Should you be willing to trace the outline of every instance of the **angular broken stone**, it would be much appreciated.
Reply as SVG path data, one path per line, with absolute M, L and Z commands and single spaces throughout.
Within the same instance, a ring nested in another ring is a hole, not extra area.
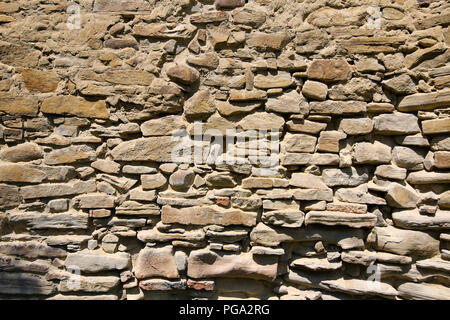
M 355 295 L 374 295 L 378 296 L 387 297 L 393 299 L 397 296 L 398 292 L 390 285 L 385 283 L 379 282 L 375 282 L 370 280 L 348 279 L 341 279 L 337 280 L 332 280 L 322 281 L 321 283 L 325 286 L 331 289 L 350 294 Z
M 163 175 L 160 173 L 156 173 L 158 174 L 146 175 L 142 175 L 141 178 L 142 183 L 142 187 L 144 190 L 159 189 L 165 186 L 167 182 L 167 178 Z
M 96 155 L 94 150 L 90 147 L 85 145 L 78 145 L 76 146 L 71 146 L 66 148 L 60 149 L 55 150 L 45 155 L 44 160 L 47 165 L 69 164 L 77 162 L 88 162 L 92 161 L 96 159 Z
M 403 111 L 410 112 L 408 111 L 429 110 L 433 110 L 433 109 L 446 106 L 450 101 L 450 91 L 441 91 L 443 92 L 424 93 L 420 93 L 412 95 L 406 96 L 400 103 L 398 107 L 398 111 Z
M 209 90 L 202 90 L 195 93 L 190 99 L 186 101 L 184 108 L 185 115 L 190 119 L 206 119 L 216 111 L 216 107 L 213 96 L 211 96 Z
M 450 218 L 449 211 L 445 210 L 437 210 L 434 216 L 423 215 L 417 210 L 410 210 L 406 211 L 396 211 L 392 214 L 393 220 L 395 225 L 402 228 L 416 230 L 444 230 L 450 228 Z
M 318 102 L 314 101 L 310 103 L 310 110 L 311 114 L 332 115 L 345 115 L 365 113 L 367 110 L 367 103 L 360 101 L 336 101 L 328 100 L 326 101 Z
M 88 229 L 88 216 L 85 214 L 71 212 L 66 213 L 51 214 L 37 213 L 10 213 L 8 216 L 8 222 L 14 225 L 19 225 L 31 230 L 47 230 L 45 229 L 54 230 L 82 230 Z
M 167 70 L 167 74 L 170 79 L 175 82 L 178 82 L 185 85 L 191 85 L 195 83 L 199 80 L 200 76 L 199 72 L 196 70 L 187 66 L 183 66 L 181 65 L 179 66 L 174 66 L 170 68 Z
M 266 104 L 266 112 L 273 112 L 295 114 L 307 114 L 309 111 L 309 106 L 307 102 L 302 95 L 295 90 L 290 91 L 285 93 L 277 97 L 269 98 Z
M 289 87 L 293 84 L 293 80 L 289 72 L 279 72 L 279 73 L 275 75 L 270 75 L 272 74 L 265 75 L 259 74 L 255 76 L 254 81 L 254 86 L 259 89 L 266 89 L 279 88 L 285 88 Z
M 322 171 L 322 176 L 325 183 L 328 187 L 343 186 L 357 186 L 363 184 L 369 180 L 368 172 L 367 174 L 366 170 L 354 168 L 334 169 L 326 169 Z
M 377 164 L 390 163 L 392 158 L 391 151 L 391 147 L 376 140 L 373 144 L 366 142 L 357 143 L 354 147 L 354 159 L 356 164 Z
M 0 182 L 38 183 L 40 183 L 47 178 L 47 174 L 43 171 L 28 165 L 18 164 L 9 164 L 5 163 L 5 164 L 0 163 Z
M 391 183 L 388 188 L 388 191 L 386 197 L 387 203 L 391 206 L 397 208 L 416 208 L 419 198 L 418 194 L 410 186 L 409 188 L 401 185 L 397 183 Z
M 311 99 L 320 100 L 322 101 L 327 99 L 326 98 L 328 93 L 328 86 L 325 84 L 317 81 L 313 81 L 310 80 L 306 81 L 302 88 L 302 92 L 304 96 Z
M 268 49 L 276 51 L 282 50 L 285 46 L 289 40 L 287 33 L 266 33 L 256 32 L 248 35 L 247 42 L 248 47 L 255 47 L 255 48 L 267 50 Z

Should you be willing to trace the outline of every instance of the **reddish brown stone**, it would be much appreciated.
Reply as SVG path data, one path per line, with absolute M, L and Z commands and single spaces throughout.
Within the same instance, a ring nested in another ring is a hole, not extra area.
M 175 66 L 168 69 L 167 74 L 168 76 L 172 81 L 187 85 L 191 85 L 195 83 L 199 80 L 200 76 L 198 71 L 192 68 L 185 66 Z

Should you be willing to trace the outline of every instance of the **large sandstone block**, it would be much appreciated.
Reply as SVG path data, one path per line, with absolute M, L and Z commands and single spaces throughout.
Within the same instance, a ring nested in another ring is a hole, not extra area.
M 166 162 L 172 162 L 172 152 L 180 142 L 173 140 L 171 136 L 163 136 L 161 137 L 156 137 L 144 138 L 123 142 L 113 149 L 111 154 L 115 161 L 152 161 L 161 163 Z
M 38 100 L 30 96 L 18 96 L 7 93 L 0 92 L 0 111 L 6 112 L 7 114 L 33 116 L 37 115 L 39 109 L 38 106 Z
M 336 101 L 326 100 L 328 101 L 316 102 L 310 102 L 310 110 L 312 114 L 331 115 L 344 115 L 365 113 L 367 110 L 367 103 L 360 101 Z
M 29 259 L 44 258 L 65 258 L 67 255 L 67 251 L 57 248 L 50 247 L 45 244 L 34 241 L 27 241 L 25 242 L 12 242 L 0 243 L 0 253 L 7 255 L 14 256 L 21 256 Z
M 405 230 L 400 229 L 389 226 L 390 227 L 377 227 L 373 230 L 376 237 L 375 242 L 375 249 L 401 255 L 406 255 L 416 257 L 431 257 L 439 253 L 439 240 L 437 240 L 427 233 L 419 231 Z
M 391 114 L 384 114 L 374 117 L 375 125 L 375 130 L 378 134 L 393 135 L 402 135 L 419 133 L 420 131 L 418 122 L 418 118 L 413 114 L 401 113 L 395 113 Z
M 171 279 L 175 279 L 179 277 L 179 273 L 178 271 L 172 246 L 158 248 L 146 247 L 140 251 L 137 259 L 134 265 L 134 272 L 137 279 L 142 279 L 156 277 L 163 277 Z
M 25 186 L 20 188 L 20 193 L 23 198 L 26 199 L 49 198 L 75 195 L 85 193 L 96 192 L 96 185 L 95 180 L 90 180 L 88 181 L 74 181 L 69 184 L 62 184 L 58 183 L 52 184 L 43 184 L 32 186 Z
M 265 33 L 255 32 L 257 33 L 252 33 L 248 35 L 247 42 L 248 46 L 266 50 L 269 49 L 276 51 L 282 50 L 285 46 L 289 40 L 287 33 Z
M 41 183 L 47 176 L 45 172 L 27 165 L 20 164 L 16 164 L 0 163 L 0 182 L 9 182 L 32 183 Z
M 96 118 L 105 119 L 109 118 L 110 114 L 105 101 L 100 101 L 94 102 L 88 101 L 80 97 L 74 96 L 56 96 L 45 99 L 42 103 L 41 112 L 51 114 L 65 115 L 63 114 L 74 115 L 79 117 L 90 118 Z
M 217 253 L 203 248 L 202 250 L 192 251 L 189 257 L 188 264 L 188 276 L 195 279 L 224 277 L 245 278 L 258 279 L 272 281 L 277 277 L 278 261 L 278 256 L 255 256 L 250 253 L 232 254 Z
M 357 143 L 354 147 L 354 159 L 356 164 L 379 164 L 390 163 L 392 158 L 391 154 L 392 150 L 389 146 L 377 141 L 372 144 L 367 142 Z
M 73 212 L 53 214 L 35 213 L 19 213 L 16 212 L 8 214 L 7 219 L 11 225 L 15 225 L 22 226 L 30 230 L 65 230 L 63 231 L 72 230 L 85 230 L 89 228 L 88 224 L 89 220 L 87 215 Z
M 107 254 L 101 251 L 102 250 L 92 251 L 85 250 L 78 252 L 69 254 L 66 259 L 64 264 L 66 268 L 75 267 L 79 268 L 82 272 L 91 273 L 95 273 L 105 271 L 119 271 L 125 269 L 129 266 L 131 262 L 131 258 L 129 253 L 121 252 L 113 254 Z
M 195 207 L 178 209 L 167 206 L 162 207 L 162 222 L 166 224 L 175 223 L 186 225 L 221 225 L 225 226 L 236 225 L 252 226 L 256 225 L 256 218 L 257 214 L 254 212 L 247 212 L 235 209 L 224 210 L 217 206 L 211 206 Z
M 60 80 L 59 76 L 53 71 L 45 71 L 33 69 L 20 69 L 19 71 L 21 74 L 24 82 L 27 89 L 31 91 L 36 91 L 46 93 L 50 92 L 54 92 L 57 88 L 58 84 Z
M 350 65 L 345 60 L 341 59 L 315 59 L 309 67 L 307 72 L 308 78 L 328 83 L 349 80 L 351 76 L 352 71 Z
M 450 211 L 446 210 L 439 210 L 432 216 L 424 215 L 420 214 L 418 210 L 411 210 L 407 211 L 395 211 L 392 215 L 394 223 L 396 226 L 407 229 L 420 230 L 446 230 L 450 229 Z
M 438 119 L 422 121 L 422 126 L 423 134 L 427 135 L 430 134 L 442 134 L 449 133 L 450 131 L 450 118 L 444 118 L 442 119 Z

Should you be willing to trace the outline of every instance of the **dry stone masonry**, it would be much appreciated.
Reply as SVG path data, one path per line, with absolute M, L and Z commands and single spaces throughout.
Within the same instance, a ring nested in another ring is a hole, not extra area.
M 279 300 L 382 299 L 450 299 L 450 2 L 443 0 L 81 0 L 1 0 L 0 9 L 0 299 L 146 299 L 264 299 Z

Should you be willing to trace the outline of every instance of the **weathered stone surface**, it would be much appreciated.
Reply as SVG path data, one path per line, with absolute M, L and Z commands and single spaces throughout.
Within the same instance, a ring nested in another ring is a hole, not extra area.
M 450 132 L 450 118 L 445 118 L 443 119 L 439 119 L 422 121 L 422 126 L 423 134 L 427 135 L 428 134 L 437 134 L 446 133 Z
M 397 288 L 399 296 L 406 299 L 421 300 L 446 300 L 450 299 L 450 291 L 448 287 L 440 285 L 435 284 L 423 283 L 404 283 Z
M 428 229 L 432 230 L 449 229 L 450 227 L 450 211 L 438 210 L 434 216 L 421 215 L 418 210 L 411 210 L 409 211 L 397 211 L 393 213 L 393 220 L 395 225 L 403 228 L 420 230 L 424 230 Z
M 17 164 L 9 164 L 5 163 L 5 164 L 0 163 L 0 182 L 11 182 L 34 183 L 41 183 L 47 176 L 45 172 L 27 165 Z
M 391 114 L 385 114 L 375 117 L 374 116 L 375 126 L 375 130 L 378 134 L 395 135 L 415 134 L 420 132 L 419 124 L 418 123 L 418 119 L 415 115 L 411 114 L 401 113 L 395 113 Z
M 288 133 L 285 138 L 285 143 L 286 143 L 285 147 L 287 152 L 310 153 L 314 153 L 317 141 L 317 138 L 313 136 L 304 134 L 292 134 Z
M 78 277 L 74 279 L 62 280 L 59 285 L 58 290 L 63 293 L 72 292 L 102 293 L 105 293 L 111 291 L 119 285 L 120 281 L 119 277 L 109 276 L 91 276 L 89 277 Z M 76 286 L 74 283 L 76 280 Z
M 354 159 L 356 164 L 377 164 L 390 163 L 392 158 L 391 152 L 392 148 L 387 145 L 377 141 L 372 144 L 367 142 L 357 143 L 354 147 Z
M 345 60 L 341 59 L 333 59 L 329 60 L 323 59 L 317 59 L 312 62 L 308 69 L 308 78 L 313 79 L 324 82 L 334 82 L 348 80 L 351 75 L 351 69 L 349 65 Z
M 450 152 L 442 151 L 438 152 L 437 151 L 434 155 L 434 163 L 435 167 L 441 169 L 445 169 L 450 168 Z
M 329 100 L 321 102 L 310 102 L 310 110 L 312 114 L 331 115 L 344 115 L 365 113 L 367 109 L 367 103 L 360 101 L 334 101 Z
M 292 261 L 291 265 L 292 266 L 290 267 L 303 269 L 313 271 L 334 271 L 339 269 L 343 266 L 341 262 L 330 262 L 325 258 L 300 258 Z
M 172 80 L 172 81 L 187 85 L 191 85 L 195 83 L 199 80 L 200 76 L 197 70 L 194 69 L 187 66 L 183 66 L 182 65 L 178 66 L 174 66 L 168 69 L 167 72 L 168 77 Z
M 22 273 L 12 273 L 2 272 L 0 275 L 0 294 L 20 295 L 39 296 L 46 295 L 50 295 L 56 291 L 56 286 L 52 282 L 44 280 L 44 277 L 30 274 Z
M 327 169 L 323 170 L 322 175 L 325 183 L 328 187 L 343 186 L 357 186 L 364 183 L 368 181 L 369 178 L 367 173 L 365 170 L 352 168 L 347 168 L 343 169 Z
M 305 223 L 306 225 L 315 224 L 320 224 L 332 226 L 347 226 L 353 228 L 374 227 L 377 219 L 375 215 L 369 214 L 355 214 L 342 212 L 330 211 L 311 211 L 306 214 Z
M 254 256 L 249 253 L 242 253 L 239 255 L 219 254 L 207 249 L 192 251 L 189 257 L 188 264 L 188 276 L 195 279 L 223 277 L 246 278 L 251 278 L 272 281 L 276 278 L 277 274 L 278 261 L 278 257 L 274 256 Z
M 21 256 L 29 259 L 44 258 L 62 258 L 66 257 L 67 253 L 63 250 L 58 248 L 54 248 L 38 242 L 32 241 L 28 242 L 9 242 L 0 244 L 0 253 L 7 255 L 17 256 Z M 1 259 L 5 262 L 6 260 Z
M 136 71 L 120 70 L 115 71 L 109 71 L 104 73 L 103 76 L 105 81 L 115 84 L 128 85 L 138 85 L 147 86 L 151 85 L 154 78 L 152 74 L 145 71 Z
M 383 178 L 398 180 L 405 180 L 407 175 L 407 171 L 406 169 L 391 165 L 380 165 L 382 166 L 378 166 L 375 172 L 376 175 Z
M 91 147 L 83 145 L 77 146 L 71 146 L 66 148 L 60 149 L 55 150 L 45 155 L 44 162 L 49 165 L 69 164 L 77 162 L 89 162 L 95 160 L 96 156 L 95 151 Z
M 6 147 L 0 151 L 0 159 L 5 161 L 14 162 L 25 162 L 40 159 L 44 156 L 44 152 L 37 144 L 33 143 L 25 143 L 12 147 Z
M 417 151 L 411 148 L 398 146 L 393 149 L 392 157 L 393 155 L 393 161 L 398 167 L 405 168 L 409 170 L 419 170 L 423 168 L 424 157 Z
M 72 267 L 76 267 L 83 272 L 90 273 L 95 273 L 103 271 L 116 271 L 126 269 L 130 265 L 131 261 L 130 254 L 122 252 L 113 254 L 104 254 L 101 250 L 93 251 L 89 251 L 85 250 L 76 253 L 72 253 L 68 255 L 64 263 L 67 268 Z
M 283 95 L 272 98 L 269 98 L 266 104 L 266 111 L 269 112 L 285 113 L 294 114 L 307 114 L 309 111 L 309 107 L 307 102 L 302 95 L 293 90 L 290 91 L 283 94 Z
M 8 219 L 9 223 L 16 225 L 22 225 L 26 228 L 32 230 L 48 230 L 46 229 L 55 230 L 75 230 L 88 229 L 88 217 L 86 214 L 82 214 L 71 212 L 66 213 L 51 214 L 35 213 L 12 213 L 8 214 Z
M 406 95 L 413 94 L 417 92 L 416 87 L 410 76 L 406 74 L 402 74 L 402 75 L 383 81 L 382 83 L 384 87 L 398 95 Z
M 375 247 L 377 250 L 389 252 L 396 254 L 417 257 L 431 257 L 439 253 L 439 241 L 435 239 L 425 232 L 399 229 L 392 227 L 375 227 L 374 231 L 376 236 Z
M 146 247 L 140 251 L 139 255 L 134 266 L 134 271 L 136 278 L 141 279 L 149 278 L 154 277 L 163 277 L 171 279 L 175 279 L 179 277 L 178 269 L 177 268 L 173 251 L 173 247 L 168 246 L 166 247 L 156 248 Z
M 363 235 L 363 231 L 355 228 L 349 229 L 347 228 L 345 232 L 339 230 L 327 228 L 323 229 L 319 227 L 310 228 L 306 229 L 302 228 L 276 228 L 268 226 L 260 222 L 252 231 L 250 235 L 251 240 L 256 243 L 264 246 L 275 247 L 284 242 L 295 242 L 299 241 L 303 242 L 314 241 L 323 241 L 340 246 L 344 250 L 364 247 Z
M 423 184 L 444 183 L 450 183 L 450 174 L 448 173 L 429 172 L 423 171 L 419 171 L 417 172 L 413 172 L 408 175 L 407 180 L 409 183 L 414 185 L 416 184 L 420 185 Z
M 265 212 L 262 216 L 262 221 L 267 224 L 279 227 L 292 228 L 298 228 L 303 225 L 304 217 L 304 213 L 300 211 L 290 210 L 282 210 L 278 211 L 269 211 Z
M 296 187 L 304 188 L 306 189 L 310 188 L 311 189 L 315 189 L 328 190 L 328 187 L 320 176 L 316 176 L 311 174 L 303 173 L 293 173 L 290 181 L 290 185 Z
M 327 85 L 317 81 L 313 81 L 310 80 L 306 81 L 302 88 L 302 91 L 303 95 L 311 99 L 320 100 L 325 100 L 327 96 L 328 92 L 328 87 Z
M 245 117 L 237 124 L 244 130 L 281 130 L 284 126 L 285 122 L 283 118 L 272 113 L 264 113 L 255 113 Z
M 213 98 L 208 90 L 201 90 L 194 94 L 190 99 L 186 101 L 186 103 L 184 107 L 184 111 L 186 116 L 191 119 L 206 119 L 212 114 L 216 111 L 215 103 Z
M 387 203 L 391 206 L 397 208 L 416 208 L 417 203 L 419 199 L 419 197 L 415 191 L 410 187 L 406 187 L 401 185 L 397 183 L 391 183 L 388 188 L 388 191 L 386 197 Z
M 374 122 L 370 119 L 365 118 L 362 118 L 358 119 L 343 119 L 340 123 L 339 129 L 344 131 L 346 134 L 351 135 L 363 135 L 368 134 L 372 132 L 374 127 Z
M 287 43 L 289 39 L 286 33 L 265 33 L 255 32 L 257 33 L 252 33 L 248 35 L 247 42 L 248 46 L 266 50 L 269 49 L 276 51 L 282 50 Z
M 398 107 L 398 111 L 405 111 L 430 110 L 448 105 L 450 98 L 450 91 L 441 91 L 443 92 L 427 93 L 420 93 L 412 95 L 406 96 L 400 103 Z
M 163 175 L 160 173 L 156 173 L 158 174 L 148 175 L 142 175 L 141 178 L 142 183 L 142 187 L 144 190 L 159 189 L 166 185 L 167 181 L 167 178 Z
M 22 115 L 33 116 L 37 115 L 39 108 L 37 99 L 30 96 L 22 96 L 14 95 L 7 93 L 0 92 L 0 110 L 9 114 L 16 115 Z
M 398 293 L 393 287 L 385 283 L 370 281 L 371 280 L 348 279 L 349 280 L 340 279 L 336 280 L 323 281 L 322 284 L 330 289 L 335 290 L 346 293 L 357 295 L 373 295 L 391 298 L 395 298 Z
M 289 87 L 293 84 L 293 80 L 291 76 L 288 72 L 280 72 L 279 74 L 273 75 L 270 74 L 266 75 L 259 74 L 255 76 L 254 81 L 254 86 L 259 89 L 283 88 Z
M 45 99 L 42 103 L 41 112 L 51 114 L 57 114 L 61 115 L 65 114 L 74 115 L 79 117 L 92 118 L 98 118 L 105 119 L 109 118 L 110 114 L 107 108 L 105 101 L 91 102 L 79 97 L 73 96 L 56 96 Z
M 178 209 L 168 206 L 164 206 L 162 209 L 162 222 L 167 224 L 172 223 L 178 223 L 184 225 L 208 225 L 213 224 L 226 226 L 233 225 L 237 225 L 252 226 L 256 225 L 256 213 L 243 211 L 235 209 L 224 210 L 217 206 L 207 206 Z
M 95 181 L 90 180 L 88 181 L 74 181 L 69 184 L 42 184 L 34 186 L 26 186 L 20 188 L 20 193 L 23 198 L 27 199 L 48 198 L 55 197 L 75 195 L 84 193 L 95 192 L 96 188 Z
M 116 161 L 141 161 L 168 162 L 172 162 L 171 159 L 173 149 L 180 143 L 176 141 L 173 141 L 171 136 L 163 136 L 161 137 L 155 137 L 138 139 L 125 142 L 122 143 L 112 150 L 111 154 Z

